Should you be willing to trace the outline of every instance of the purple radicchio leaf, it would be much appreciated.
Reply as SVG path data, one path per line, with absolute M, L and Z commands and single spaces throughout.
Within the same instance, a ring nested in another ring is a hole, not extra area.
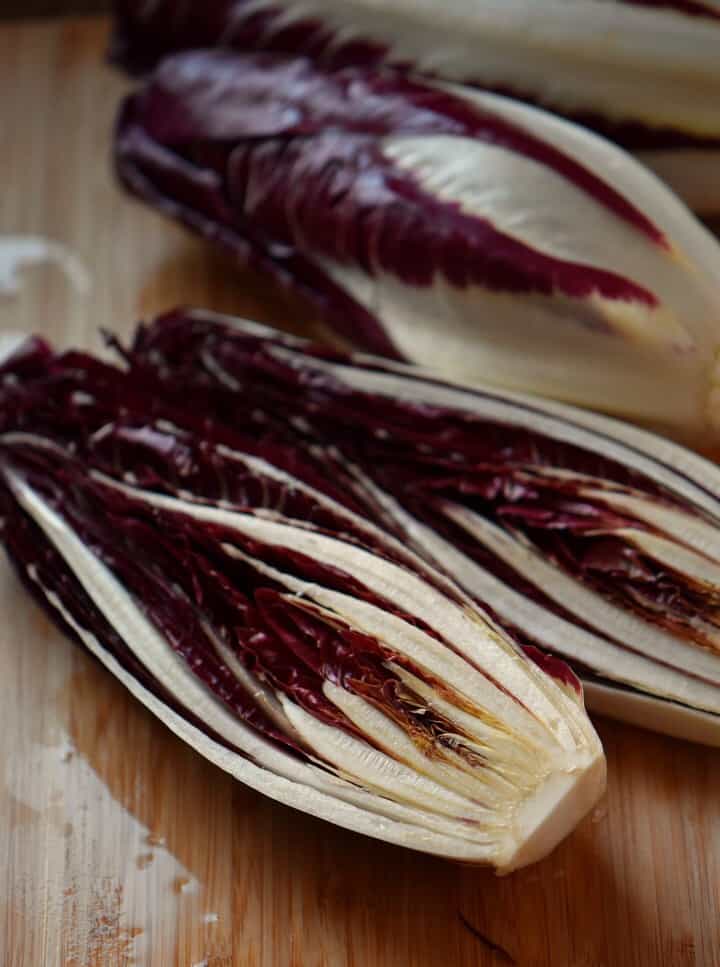
M 406 358 L 468 380 L 483 379 L 651 421 L 676 434 L 701 438 L 718 431 L 715 358 L 720 304 L 716 286 L 720 248 L 658 182 L 624 154 L 539 111 L 470 89 L 442 87 L 392 71 L 356 67 L 324 72 L 306 60 L 263 54 L 199 51 L 167 59 L 121 110 L 115 144 L 117 171 L 127 187 L 150 204 L 230 251 L 239 260 L 308 296 L 343 339 L 392 358 Z M 612 168 L 613 182 L 597 173 Z M 665 392 L 670 379 L 677 392 Z

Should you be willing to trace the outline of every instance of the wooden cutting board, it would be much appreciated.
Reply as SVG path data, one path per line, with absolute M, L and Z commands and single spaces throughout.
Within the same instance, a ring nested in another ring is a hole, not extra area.
M 463 868 L 354 835 L 270 802 L 204 762 L 127 696 L 119 684 L 61 636 L 23 594 L 3 562 L 0 574 L 0 964 L 15 967 L 110 965 L 281 967 L 440 967 L 516 964 L 526 967 L 615 967 L 720 964 L 720 753 L 599 720 L 609 762 L 607 799 L 548 860 L 501 880 L 485 870 Z M 127 334 L 136 319 L 179 302 L 195 302 L 311 333 L 310 316 L 118 191 L 109 166 L 112 114 L 128 82 L 102 64 L 107 22 L 97 19 L 0 26 L 0 235 L 40 235 L 69 244 L 90 272 L 91 290 L 76 293 L 55 267 L 27 268 L 17 296 L 0 298 L 0 329 L 38 331 L 63 344 L 99 347 L 101 325 Z

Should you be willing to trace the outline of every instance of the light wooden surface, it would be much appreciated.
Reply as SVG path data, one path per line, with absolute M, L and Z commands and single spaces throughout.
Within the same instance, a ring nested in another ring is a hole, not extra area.
M 274 804 L 232 781 L 181 744 L 131 699 L 113 679 L 62 637 L 25 598 L 4 564 L 0 573 L 0 966 L 111 965 L 279 967 L 491 967 L 513 962 L 524 967 L 615 967 L 720 964 L 720 754 L 608 722 L 598 722 L 608 755 L 610 776 L 607 800 L 547 861 L 502 880 L 483 870 L 458 867 L 352 835 Z M 101 63 L 106 24 L 99 20 L 0 26 L 0 234 L 41 234 L 70 244 L 92 272 L 93 288 L 85 297 L 74 294 L 56 268 L 27 268 L 21 294 L 0 300 L 0 328 L 36 330 L 59 342 L 98 347 L 100 325 L 127 332 L 138 317 L 180 302 L 195 302 L 301 328 L 303 312 L 129 199 L 114 186 L 108 163 L 111 117 L 126 82 Z M 481 935 L 508 953 L 494 952 Z

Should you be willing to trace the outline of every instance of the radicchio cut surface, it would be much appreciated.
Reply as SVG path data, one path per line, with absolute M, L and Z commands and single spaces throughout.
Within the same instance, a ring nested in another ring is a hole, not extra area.
M 211 387 L 188 384 L 186 395 L 157 394 L 157 382 L 118 369 L 81 352 L 55 355 L 47 344 L 36 339 L 0 369 L 0 453 L 3 467 L 20 476 L 56 510 L 141 604 L 145 612 L 199 676 L 242 718 L 273 738 L 286 741 L 239 686 L 212 648 L 213 637 L 222 640 L 259 678 L 288 693 L 329 722 L 343 723 L 322 698 L 321 681 L 355 682 L 361 693 L 392 705 L 392 714 L 402 718 L 402 707 L 394 708 L 400 683 L 382 667 L 383 649 L 372 638 L 326 623 L 285 600 L 272 580 L 254 571 L 251 562 L 231 562 L 222 552 L 222 540 L 237 542 L 237 535 L 142 501 L 144 492 L 199 501 L 203 504 L 280 515 L 375 550 L 431 578 L 421 561 L 365 519 L 363 503 L 337 480 L 338 461 L 331 478 L 326 471 L 332 456 L 315 449 L 271 409 L 253 407 L 242 434 L 235 429 L 235 419 L 222 423 L 205 405 Z M 18 513 L 7 485 L 2 490 L 6 545 L 21 574 L 57 594 L 70 614 L 102 640 L 109 640 L 117 657 L 138 674 L 139 662 L 98 614 L 72 574 L 26 514 Z M 302 580 L 318 580 L 369 600 L 378 600 L 350 574 L 342 574 L 310 557 L 248 541 L 240 546 L 261 561 L 288 567 Z M 569 682 L 568 670 L 557 666 L 556 672 Z M 197 417 L 201 400 L 205 415 Z

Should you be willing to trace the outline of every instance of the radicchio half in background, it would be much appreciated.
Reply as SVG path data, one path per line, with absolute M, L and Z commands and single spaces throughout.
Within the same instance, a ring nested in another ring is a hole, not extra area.
M 205 50 L 166 59 L 141 90 L 127 98 L 119 117 L 115 146 L 117 170 L 124 184 L 145 201 L 228 250 L 239 262 L 261 268 L 278 281 L 308 296 L 342 338 L 374 352 L 418 362 L 462 380 L 485 380 L 582 404 L 655 425 L 675 435 L 710 444 L 720 425 L 716 365 L 720 319 L 720 247 L 679 202 L 637 163 L 604 141 L 542 111 L 477 90 L 438 85 L 388 69 L 355 67 L 325 72 L 306 59 Z

